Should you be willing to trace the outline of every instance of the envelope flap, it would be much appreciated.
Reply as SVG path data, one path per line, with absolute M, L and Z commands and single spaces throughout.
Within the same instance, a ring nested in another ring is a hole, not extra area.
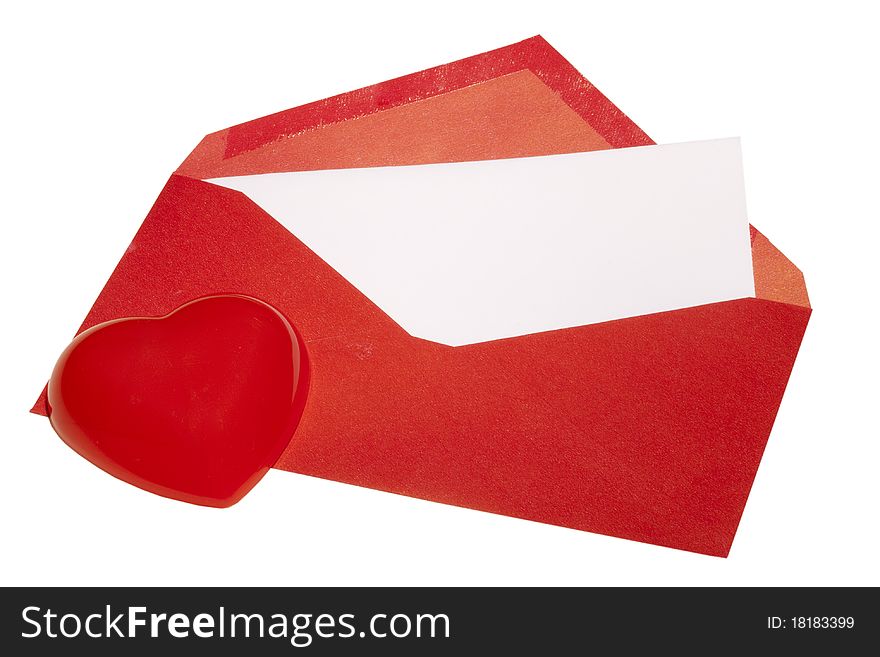
M 649 138 L 539 35 L 518 43 L 343 94 L 264 117 L 229 129 L 225 157 L 232 157 L 287 136 L 313 128 L 424 99 L 524 69 L 530 70 L 579 113 L 590 113 L 589 121 L 607 138 L 612 147 L 651 143 Z
M 505 158 L 605 149 L 653 144 L 652 140 L 539 36 L 521 43 L 285 111 L 208 135 L 182 164 L 176 173 L 202 179 L 275 172 Z

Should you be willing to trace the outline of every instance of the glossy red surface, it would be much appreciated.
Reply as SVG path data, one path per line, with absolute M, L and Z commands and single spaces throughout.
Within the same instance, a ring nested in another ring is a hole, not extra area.
M 114 476 L 152 492 L 191 503 L 219 507 L 230 506 L 242 498 L 272 466 L 290 441 L 303 411 L 308 380 L 305 355 L 295 331 L 284 316 L 267 303 L 245 296 L 228 295 L 199 298 L 160 318 L 125 318 L 100 324 L 79 335 L 61 355 L 47 389 L 51 424 L 62 439 L 79 454 Z

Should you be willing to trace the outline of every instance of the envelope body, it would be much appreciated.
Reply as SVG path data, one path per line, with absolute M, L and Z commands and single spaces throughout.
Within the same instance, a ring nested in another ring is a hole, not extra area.
M 654 142 L 538 36 L 518 44 L 267 117 L 207 136 L 171 177 L 80 329 L 117 317 L 165 314 L 186 301 L 205 295 L 239 293 L 260 298 L 285 312 L 305 341 L 312 374 L 305 415 L 276 468 L 444 503 L 718 556 L 727 556 L 811 313 L 802 274 L 755 229 L 751 229 L 755 297 L 455 347 L 413 337 L 278 222 L 242 194 L 204 181 L 211 178 L 274 172 L 492 159 L 650 145 Z M 45 414 L 44 396 L 33 409 Z

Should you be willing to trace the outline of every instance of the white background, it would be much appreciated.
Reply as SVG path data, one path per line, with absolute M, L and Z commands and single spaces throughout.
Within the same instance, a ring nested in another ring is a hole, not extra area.
M 2 144 L 0 208 L 3 291 L 0 488 L 0 584 L 272 584 L 285 585 L 374 584 L 683 584 L 880 584 L 878 380 L 878 129 L 876 20 L 867 3 L 737 2 L 722 10 L 713 3 L 445 2 L 369 3 L 155 2 L 134 9 L 127 3 L 20 3 L 0 15 Z M 56 438 L 45 419 L 27 413 L 57 357 L 74 332 L 169 175 L 205 133 L 299 104 L 508 44 L 540 32 L 656 141 L 673 142 L 742 135 L 750 219 L 804 271 L 815 311 L 729 559 L 724 560 L 475 512 L 273 471 L 238 505 L 223 512 L 171 502 L 113 480 L 73 453 Z

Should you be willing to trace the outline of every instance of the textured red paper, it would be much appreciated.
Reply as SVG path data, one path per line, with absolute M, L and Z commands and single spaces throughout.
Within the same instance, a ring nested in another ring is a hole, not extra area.
M 193 179 L 267 171 L 500 157 L 652 143 L 646 136 L 539 37 L 500 50 L 209 135 L 169 181 L 82 327 L 120 316 L 165 314 L 181 303 L 205 294 L 242 293 L 262 299 L 281 309 L 301 331 L 312 367 L 312 383 L 299 429 L 275 467 L 422 498 L 715 555 L 728 552 L 810 314 L 802 276 L 761 234 L 752 230 L 757 297 L 456 348 L 412 338 L 325 263 L 242 194 Z M 519 95 L 529 121 L 516 130 L 500 130 L 495 122 L 511 111 L 502 101 Z M 476 122 L 489 137 L 472 139 Z M 390 138 L 396 146 L 389 152 L 382 144 Z M 33 410 L 45 412 L 44 399 Z M 584 125 L 571 122 L 573 111 Z
M 653 144 L 652 140 L 539 36 L 521 43 L 259 119 L 207 136 L 179 168 L 177 173 L 200 179 L 267 172 L 487 159 L 581 151 Z

